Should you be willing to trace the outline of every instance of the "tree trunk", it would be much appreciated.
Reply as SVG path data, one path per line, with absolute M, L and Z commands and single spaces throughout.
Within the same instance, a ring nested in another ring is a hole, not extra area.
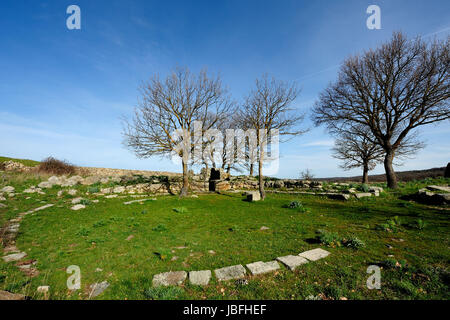
M 398 188 L 397 178 L 392 165 L 394 156 L 394 152 L 392 150 L 388 151 L 387 150 L 384 161 L 385 173 L 386 171 L 387 184 L 388 188 L 394 189 Z
M 209 170 L 208 163 L 205 163 L 205 171 L 203 179 L 204 177 L 204 188 L 206 189 L 207 184 L 208 170 Z M 209 181 L 208 184 L 209 186 Z
M 363 184 L 367 184 L 369 183 L 368 174 L 369 170 L 368 165 L 367 163 L 364 163 L 363 170 L 363 175 L 362 182 Z
M 228 164 L 226 171 L 228 174 L 229 174 L 231 170 L 231 166 L 229 165 Z
M 254 169 L 254 166 L 252 162 L 250 165 L 249 176 L 253 176 L 254 172 L 253 173 Z
M 262 167 L 263 165 L 262 156 L 260 156 L 259 159 L 258 173 L 259 187 L 259 191 L 261 199 L 262 200 L 266 199 L 265 198 L 264 182 L 263 180 Z
M 188 166 L 186 162 L 182 161 L 183 169 L 183 185 L 180 192 L 180 197 L 184 197 L 188 195 L 189 187 L 189 179 Z

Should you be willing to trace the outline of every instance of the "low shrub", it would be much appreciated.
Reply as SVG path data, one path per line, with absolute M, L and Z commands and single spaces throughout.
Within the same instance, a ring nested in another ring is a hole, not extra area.
M 365 193 L 369 192 L 369 186 L 366 184 L 362 184 L 358 186 L 357 189 L 358 191 L 365 192 Z
M 178 213 L 187 213 L 188 211 L 188 209 L 184 207 L 179 207 L 177 208 L 173 208 L 173 212 L 174 211 Z
M 356 249 L 362 248 L 366 246 L 364 241 L 363 241 L 356 237 L 353 236 L 348 239 L 343 240 L 343 244 L 347 247 L 351 248 Z
M 291 209 L 296 209 L 300 212 L 306 212 L 307 210 L 301 202 L 297 201 L 293 201 L 284 207 Z
M 90 187 L 89 187 L 87 191 L 90 193 L 98 193 L 100 190 L 99 186 L 92 186 Z
M 165 225 L 164 224 L 160 224 L 155 227 L 151 229 L 153 230 L 151 231 L 160 232 L 167 231 L 167 229 Z
M 342 238 L 336 233 L 323 230 L 318 230 L 315 232 L 319 235 L 317 237 L 320 242 L 321 243 L 328 246 L 340 246 L 342 242 Z
M 75 166 L 65 161 L 63 161 L 56 159 L 52 157 L 49 157 L 43 160 L 42 160 L 38 168 L 39 173 L 40 172 L 58 175 L 71 175 L 75 174 L 76 168 Z
M 183 290 L 181 288 L 173 286 L 168 286 L 170 287 L 153 287 L 148 289 L 144 291 L 144 295 L 147 299 L 160 300 L 173 300 L 179 298 L 183 294 Z

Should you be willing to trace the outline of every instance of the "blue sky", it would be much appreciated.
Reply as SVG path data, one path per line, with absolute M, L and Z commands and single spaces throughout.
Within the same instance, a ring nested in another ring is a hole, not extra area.
M 99 1 L 62 0 L 48 1 L 3 0 L 0 5 L 0 155 L 40 160 L 51 155 L 79 165 L 137 169 L 181 171 L 179 167 L 164 159 L 139 159 L 121 145 L 121 115 L 130 115 L 138 99 L 138 85 L 155 73 L 165 74 L 178 65 L 197 71 L 205 67 L 212 72 L 219 72 L 236 100 L 240 100 L 253 85 L 255 78 L 266 72 L 280 79 L 298 81 L 302 91 L 294 106 L 300 110 L 309 111 L 322 88 L 335 79 L 340 64 L 347 56 L 375 46 L 390 38 L 393 31 L 400 30 L 412 37 L 421 35 L 429 39 L 433 37 L 444 38 L 450 34 L 450 2 L 445 0 L 411 1 L 368 1 L 360 0 L 324 1 Z M 314 128 L 308 119 L 304 125 L 312 127 L 310 132 L 281 146 L 279 177 L 297 177 L 302 169 L 309 168 L 319 177 L 351 175 L 360 174 L 359 170 L 345 172 L 338 168 L 338 162 L 330 156 L 333 141 L 323 128 Z M 450 157 L 450 123 L 446 122 L 420 129 L 428 146 L 398 170 L 422 169 L 447 165 Z M 381 7 L 382 30 L 367 30 L 366 25 L 366 9 L 372 3 Z M 66 25 L 66 7 L 76 3 L 81 9 L 81 30 L 67 30 Z M 374 172 L 384 172 L 381 165 Z

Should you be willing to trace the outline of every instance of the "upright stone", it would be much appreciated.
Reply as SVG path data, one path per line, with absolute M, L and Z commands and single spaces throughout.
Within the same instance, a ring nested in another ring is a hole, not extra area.
M 247 201 L 252 202 L 261 200 L 260 199 L 260 193 L 257 191 L 250 191 L 246 193 L 247 197 Z
M 225 281 L 235 279 L 239 279 L 245 277 L 246 272 L 245 268 L 241 265 L 236 265 L 234 266 L 226 267 L 219 269 L 214 270 L 216 276 L 219 281 Z
M 257 275 L 266 273 L 274 271 L 279 269 L 280 268 L 279 264 L 275 261 L 265 262 L 260 261 L 252 263 L 246 265 L 252 275 Z
M 294 270 L 301 265 L 308 263 L 308 262 L 309 261 L 304 258 L 299 256 L 287 255 L 289 256 L 285 256 L 276 258 L 276 260 L 277 260 L 285 265 L 288 269 L 293 270 Z
M 316 261 L 322 258 L 328 257 L 327 256 L 331 253 L 327 251 L 320 248 L 316 248 L 316 249 L 309 250 L 301 253 L 298 255 L 300 256 L 307 259 L 311 261 Z

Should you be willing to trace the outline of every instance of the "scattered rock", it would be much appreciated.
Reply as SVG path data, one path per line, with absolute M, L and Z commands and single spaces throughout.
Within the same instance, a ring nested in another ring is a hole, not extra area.
M 115 194 L 116 195 L 109 195 L 104 197 L 110 199 L 111 198 L 115 198 L 119 195 Z
M 279 269 L 280 268 L 279 264 L 275 261 L 265 262 L 260 261 L 252 263 L 246 265 L 252 275 L 255 275 L 262 274 L 274 271 Z
M 193 271 L 189 272 L 189 280 L 191 284 L 196 285 L 201 285 L 203 286 L 208 285 L 209 282 L 211 277 L 211 271 L 209 270 L 204 270 L 202 271 Z
M 187 277 L 187 273 L 184 271 L 177 271 L 175 272 L 167 272 L 154 275 L 152 282 L 154 287 L 162 286 L 179 285 L 183 283 Z
M 24 295 L 11 293 L 6 291 L 0 290 L 0 300 L 25 300 L 25 296 Z
M 271 228 L 264 226 L 263 226 L 258 230 L 265 231 L 263 230 L 268 230 Z
M 226 267 L 214 270 L 217 279 L 219 280 L 217 281 L 223 281 L 242 278 L 245 276 L 246 272 L 245 268 L 241 265 L 236 265 L 234 266 Z
M 84 199 L 80 197 L 78 197 L 71 200 L 72 205 L 73 204 L 78 204 Z
M 7 205 L 0 203 L 0 208 L 6 208 L 7 206 Z
M 39 182 L 38 187 L 41 188 L 48 189 L 53 187 L 53 184 L 51 182 L 45 181 L 40 183 Z
M 123 186 L 117 186 L 116 188 L 115 186 L 112 192 L 115 193 L 121 193 L 125 192 L 126 188 Z
M 109 286 L 109 283 L 106 281 L 104 281 L 100 283 L 95 283 L 90 286 L 90 291 L 89 298 L 93 298 L 99 295 L 105 291 Z
M 40 286 L 37 288 L 37 292 L 46 294 L 47 293 L 49 292 L 50 286 Z
M 209 250 L 208 253 L 212 255 L 215 255 L 217 253 L 213 250 Z
M 2 257 L 5 262 L 18 261 L 27 256 L 28 255 L 24 252 L 18 252 L 20 253 L 16 253 L 5 256 Z
M 15 188 L 11 186 L 7 186 L 3 188 L 0 191 L 6 193 L 13 193 L 15 190 Z
M 285 265 L 288 269 L 293 270 L 294 270 L 301 265 L 304 264 L 308 263 L 308 260 L 300 256 L 288 255 L 289 256 L 279 257 L 275 259 L 277 260 Z
M 326 257 L 331 253 L 327 251 L 320 248 L 316 248 L 316 249 L 309 250 L 301 253 L 298 255 L 300 256 L 307 259 L 311 261 L 316 261 Z
M 133 239 L 134 237 L 134 235 L 129 235 L 126 239 L 126 241 L 129 241 Z
M 86 208 L 86 206 L 81 204 L 77 204 L 77 205 L 71 207 L 71 210 L 78 211 L 76 210 L 80 210 Z
M 96 268 L 95 272 L 102 272 L 103 270 L 104 269 L 98 268 Z
M 76 195 L 78 191 L 75 189 L 71 189 L 67 190 L 67 193 L 72 196 L 75 196 Z

